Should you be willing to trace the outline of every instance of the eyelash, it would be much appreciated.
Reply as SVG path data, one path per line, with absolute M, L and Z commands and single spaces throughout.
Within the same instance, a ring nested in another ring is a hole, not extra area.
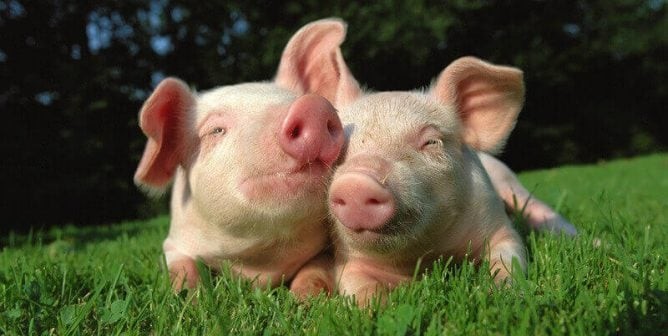
M 428 146 L 438 145 L 442 145 L 443 143 L 443 141 L 439 139 L 430 139 L 426 141 L 422 146 L 423 149 Z

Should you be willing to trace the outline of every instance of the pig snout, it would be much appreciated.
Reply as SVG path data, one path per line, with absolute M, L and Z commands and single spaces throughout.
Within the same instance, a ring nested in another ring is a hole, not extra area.
M 392 192 L 380 183 L 376 178 L 364 173 L 358 172 L 347 172 L 335 179 L 330 188 L 329 202 L 332 213 L 339 221 L 342 225 L 356 232 L 367 231 L 377 231 L 383 228 L 395 214 L 395 200 Z
M 344 141 L 343 131 L 341 122 L 334 108 L 326 99 L 316 95 L 309 94 L 298 98 L 290 107 L 286 117 L 281 126 L 279 137 L 279 144 L 284 152 L 295 159 L 301 164 L 315 163 L 319 161 L 329 167 L 338 157 Z

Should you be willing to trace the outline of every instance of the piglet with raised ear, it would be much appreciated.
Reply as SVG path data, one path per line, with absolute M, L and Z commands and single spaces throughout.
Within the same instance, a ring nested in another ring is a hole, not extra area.
M 349 138 L 344 160 L 335 172 L 329 191 L 329 205 L 336 232 L 336 253 L 335 282 L 343 294 L 355 296 L 361 305 L 380 290 L 389 289 L 411 278 L 417 265 L 428 265 L 442 255 L 460 260 L 466 255 L 477 260 L 488 259 L 496 281 L 505 281 L 513 271 L 522 271 L 525 267 L 524 245 L 512 227 L 503 205 L 475 151 L 493 152 L 501 148 L 514 125 L 524 99 L 522 72 L 514 68 L 493 65 L 471 57 L 457 59 L 445 69 L 428 92 L 384 92 L 366 95 L 341 109 L 339 113 Z
M 330 102 L 342 91 L 335 81 L 322 81 L 320 75 L 314 75 L 327 60 L 340 56 L 338 47 L 343 38 L 344 26 L 338 22 L 307 26 L 295 34 L 285 49 L 275 82 L 248 83 L 221 87 L 201 93 L 192 92 L 183 81 L 173 78 L 163 80 L 144 104 L 139 114 L 140 126 L 148 139 L 144 153 L 135 175 L 135 182 L 143 188 L 158 194 L 173 180 L 171 206 L 171 226 L 163 247 L 174 289 L 196 286 L 198 278 L 195 260 L 200 258 L 214 270 L 227 261 L 238 275 L 254 280 L 260 286 L 288 281 L 305 265 L 322 251 L 328 240 L 326 188 L 330 178 L 332 165 L 338 157 L 344 141 L 342 125 Z M 316 34 L 324 38 L 306 38 Z

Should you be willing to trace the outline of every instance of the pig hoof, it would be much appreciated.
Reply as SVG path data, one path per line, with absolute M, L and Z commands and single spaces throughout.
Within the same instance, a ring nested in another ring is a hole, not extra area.
M 380 306 L 386 306 L 388 299 L 388 292 L 384 290 L 376 292 L 372 295 L 355 295 L 355 301 L 358 307 L 362 308 L 366 308 L 373 307 L 377 304 Z
M 196 287 L 199 281 L 199 275 L 195 261 L 191 259 L 184 259 L 173 262 L 169 266 L 170 279 L 173 291 L 178 295 L 184 289 L 192 289 Z
M 557 235 L 562 234 L 569 237 L 575 237 L 577 234 L 577 230 L 574 225 L 561 216 L 557 214 L 551 214 L 543 216 L 535 216 L 530 214 L 525 217 L 530 227 L 537 231 L 546 232 L 552 233 Z
M 507 288 L 511 286 L 512 284 L 512 280 L 511 273 L 505 268 L 498 268 L 492 272 L 493 279 L 495 284 L 496 284 L 497 288 Z
M 385 306 L 387 302 L 390 289 L 389 287 L 379 284 L 372 284 L 374 285 L 365 286 L 359 289 L 354 293 L 353 298 L 358 307 L 363 308 L 374 307 L 376 304 L 380 306 Z
M 546 230 L 550 232 L 558 234 L 562 233 L 567 236 L 571 236 L 572 237 L 577 235 L 577 230 L 574 225 L 569 222 L 559 215 L 555 217 L 547 220 L 543 223 L 539 225 L 539 230 Z
M 306 301 L 310 297 L 318 296 L 319 294 L 323 293 L 327 296 L 330 296 L 332 291 L 327 281 L 323 279 L 319 278 L 311 278 L 313 279 L 302 280 L 295 283 L 294 281 L 290 287 L 290 290 L 297 299 L 302 302 Z

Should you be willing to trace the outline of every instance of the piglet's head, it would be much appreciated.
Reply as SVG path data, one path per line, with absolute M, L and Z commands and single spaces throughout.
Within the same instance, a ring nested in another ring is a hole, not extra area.
M 221 87 L 200 93 L 191 92 L 182 81 L 172 78 L 165 79 L 147 100 L 140 113 L 140 125 L 149 140 L 135 176 L 136 183 L 147 190 L 160 191 L 167 186 L 180 168 L 183 178 L 177 180 L 180 204 L 193 204 L 192 211 L 207 222 L 247 224 L 274 223 L 279 231 L 281 221 L 292 222 L 324 217 L 326 212 L 326 185 L 331 175 L 333 164 L 340 154 L 344 139 L 341 123 L 331 102 L 352 100 L 359 88 L 342 61 L 339 46 L 345 36 L 345 26 L 340 20 L 315 21 L 299 30 L 290 40 L 284 51 L 276 78 L 273 82 L 249 83 Z M 172 209 L 183 206 L 172 202 Z
M 314 206 L 312 199 L 324 199 L 325 191 L 323 187 L 331 174 L 331 166 L 338 157 L 343 143 L 342 127 L 335 110 L 327 100 L 317 95 L 309 94 L 300 96 L 269 83 L 249 83 L 222 87 L 194 95 L 177 79 L 166 79 L 157 87 L 140 112 L 140 125 L 148 139 L 144 155 L 136 172 L 135 179 L 141 187 L 158 188 L 166 186 L 174 176 L 177 169 L 182 169 L 184 178 L 179 191 L 184 202 L 193 202 L 200 216 L 216 221 L 243 223 L 249 220 L 268 221 L 264 216 L 291 217 L 294 221 L 305 216 Z
M 474 167 L 477 161 L 474 150 L 495 152 L 500 149 L 512 129 L 523 102 L 524 91 L 521 70 L 493 65 L 471 57 L 456 60 L 444 70 L 427 92 L 384 92 L 367 95 L 340 111 L 344 126 L 350 133 L 345 159 L 335 173 L 329 192 L 329 206 L 344 246 L 381 254 L 399 250 L 425 254 L 432 247 L 430 239 L 457 221 L 459 216 L 469 208 L 475 206 L 471 190 L 475 184 L 486 178 Z

